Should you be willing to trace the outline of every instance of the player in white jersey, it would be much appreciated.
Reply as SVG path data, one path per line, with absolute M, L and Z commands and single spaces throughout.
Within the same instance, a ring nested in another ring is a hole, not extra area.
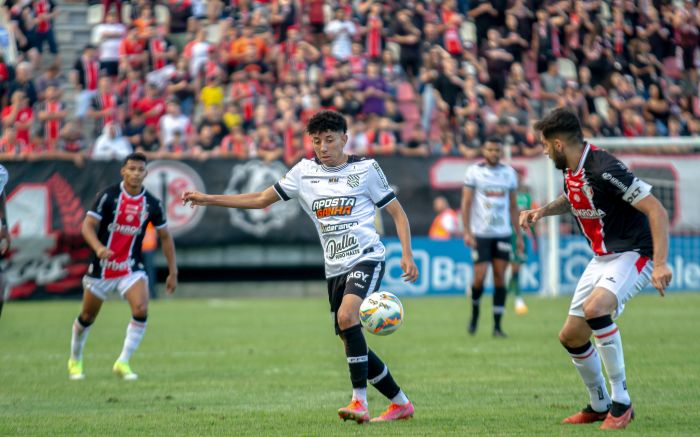
M 471 320 L 468 326 L 468 332 L 473 335 L 476 331 L 479 315 L 479 304 L 488 267 L 491 263 L 494 280 L 494 290 L 493 305 L 494 325 L 493 336 L 498 337 L 505 337 L 501 325 L 501 320 L 505 307 L 506 294 L 505 279 L 505 272 L 511 256 L 511 237 L 514 228 L 516 233 L 516 247 L 520 253 L 523 249 L 523 241 L 518 224 L 518 210 L 516 202 L 517 176 L 513 168 L 501 163 L 502 149 L 501 139 L 492 136 L 485 143 L 481 151 L 486 161 L 470 166 L 466 172 L 462 197 L 462 216 L 464 228 L 464 240 L 466 245 L 472 248 L 474 267 L 474 277 L 471 290 L 472 308 Z
M 321 111 L 311 118 L 307 127 L 317 157 L 312 160 L 303 160 L 293 167 L 282 180 L 262 192 L 234 195 L 211 195 L 195 192 L 184 192 L 182 198 L 185 203 L 252 209 L 264 208 L 280 200 L 297 199 L 316 226 L 324 249 L 325 267 L 331 311 L 333 315 L 336 332 L 344 342 L 353 390 L 352 400 L 348 406 L 338 410 L 339 417 L 362 423 L 369 420 L 366 391 L 368 381 L 391 401 L 389 408 L 371 421 L 384 421 L 408 418 L 413 415 L 414 408 L 377 355 L 367 347 L 359 319 L 359 307 L 366 295 L 379 289 L 384 270 L 385 249 L 374 226 L 375 207 L 386 209 L 394 220 L 402 248 L 401 265 L 405 281 L 416 282 L 418 271 L 412 256 L 409 221 L 376 160 L 344 155 L 343 149 L 348 139 L 346 121 L 342 115 L 333 111 Z
M 8 228 L 6 206 L 6 200 L 5 187 L 9 178 L 9 174 L 4 166 L 0 165 L 0 257 L 4 257 L 4 255 L 8 253 L 10 246 L 10 234 Z M 6 286 L 4 280 L 4 275 L 0 270 L 0 316 L 1 316 L 5 293 Z

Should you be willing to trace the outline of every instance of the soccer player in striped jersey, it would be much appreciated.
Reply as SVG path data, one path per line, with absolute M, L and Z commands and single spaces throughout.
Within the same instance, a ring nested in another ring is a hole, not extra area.
M 9 178 L 9 174 L 5 167 L 0 164 L 0 258 L 4 257 L 9 252 L 11 240 L 7 219 L 5 187 Z M 0 315 L 1 317 L 6 287 L 2 271 L 0 271 Z
M 351 403 L 337 411 L 342 419 L 364 423 L 370 419 L 367 403 L 366 389 L 368 381 L 391 402 L 387 410 L 371 421 L 392 421 L 411 417 L 415 411 L 412 404 L 394 380 L 386 365 L 367 345 L 359 319 L 359 307 L 367 294 L 379 290 L 385 267 L 385 249 L 375 228 L 375 208 L 385 208 L 394 220 L 402 248 L 401 266 L 405 281 L 415 282 L 418 277 L 418 270 L 412 256 L 409 221 L 376 160 L 345 155 L 343 149 L 348 139 L 346 121 L 342 115 L 333 111 L 320 111 L 309 120 L 307 128 L 316 155 L 315 159 L 304 159 L 294 166 L 283 179 L 262 192 L 233 195 L 211 195 L 195 192 L 183 192 L 183 201 L 195 205 L 211 205 L 232 208 L 258 209 L 265 208 L 280 200 L 298 199 L 303 209 L 314 222 L 324 249 L 325 267 L 330 305 L 336 332 L 344 343 L 353 391 Z
M 177 272 L 174 243 L 167 227 L 166 216 L 160 201 L 144 188 L 143 183 L 146 176 L 146 156 L 140 153 L 133 153 L 125 158 L 121 171 L 122 182 L 109 187 L 98 194 L 94 204 L 88 212 L 82 227 L 82 235 L 94 253 L 87 273 L 83 279 L 84 292 L 81 312 L 73 323 L 70 358 L 68 362 L 69 378 L 74 381 L 84 379 L 83 366 L 83 349 L 90 329 L 108 295 L 116 291 L 130 304 L 132 317 L 128 325 L 122 351 L 113 367 L 113 373 L 125 380 L 134 380 L 139 377 L 130 369 L 129 360 L 139 345 L 145 333 L 148 311 L 148 284 L 141 253 L 142 243 L 148 223 L 153 223 L 161 240 L 162 248 L 168 264 L 169 274 L 166 280 L 166 292 L 172 295 L 177 285 Z
M 626 303 L 651 281 L 662 297 L 672 278 L 672 273 L 667 263 L 669 238 L 668 231 L 669 222 L 666 210 L 651 192 L 652 187 L 638 178 L 618 159 L 584 140 L 578 117 L 569 109 L 557 108 L 535 124 L 535 129 L 540 131 L 545 153 L 564 174 L 564 194 L 543 207 L 524 211 L 520 215 L 520 226 L 524 228 L 547 216 L 572 213 L 595 254 L 582 275 L 573 296 L 567 319 L 559 335 L 559 340 L 567 350 L 589 393 L 590 403 L 581 411 L 564 419 L 563 424 L 581 424 L 602 421 L 601 429 L 624 429 L 634 416 L 627 384 L 621 336 L 614 319 L 620 316 Z M 601 364 L 602 358 L 613 394 L 608 394 Z
M 505 273 L 511 257 L 511 236 L 515 232 L 517 252 L 523 252 L 523 241 L 518 225 L 518 213 L 516 201 L 517 176 L 513 168 L 500 162 L 502 154 L 502 145 L 500 137 L 489 137 L 482 148 L 483 161 L 469 167 L 466 172 L 462 197 L 462 215 L 465 245 L 471 247 L 474 264 L 474 277 L 471 289 L 472 312 L 470 322 L 467 329 L 470 336 L 476 333 L 479 316 L 480 299 L 484 290 L 484 281 L 490 264 L 492 268 L 494 287 L 493 301 L 494 337 L 505 337 L 501 324 L 502 316 L 505 310 L 506 294 Z

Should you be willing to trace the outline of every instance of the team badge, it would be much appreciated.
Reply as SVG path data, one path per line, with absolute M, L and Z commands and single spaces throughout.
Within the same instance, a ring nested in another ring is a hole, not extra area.
M 357 174 L 352 174 L 354 175 L 349 175 L 347 178 L 347 185 L 352 188 L 355 188 L 359 186 L 360 180 L 360 176 Z

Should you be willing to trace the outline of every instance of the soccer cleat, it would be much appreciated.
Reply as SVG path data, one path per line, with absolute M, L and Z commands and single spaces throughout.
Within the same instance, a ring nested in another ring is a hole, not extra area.
M 475 335 L 477 329 L 477 325 L 476 322 L 473 321 L 469 323 L 467 327 L 467 331 L 469 335 Z
M 350 420 L 356 421 L 359 425 L 360 424 L 367 422 L 370 420 L 369 412 L 366 404 L 359 400 L 353 399 L 348 406 L 339 409 L 338 412 L 339 417 L 345 421 Z
M 528 313 L 528 308 L 523 299 L 522 298 L 518 298 L 515 302 L 515 313 L 518 315 L 524 315 Z
M 76 360 L 71 358 L 68 362 L 68 366 L 69 378 L 71 380 L 82 380 L 86 377 L 83 372 L 83 360 Z
M 587 424 L 605 420 L 606 416 L 608 415 L 608 411 L 601 412 L 597 412 L 593 410 L 590 404 L 582 410 L 566 418 L 561 422 L 564 424 Z
M 414 412 L 414 408 L 410 400 L 407 404 L 401 405 L 393 403 L 390 404 L 386 411 L 385 411 L 379 416 L 372 419 L 371 420 L 372 423 L 408 419 L 413 417 Z
M 494 329 L 493 333 L 493 337 L 496 338 L 505 338 L 508 336 L 500 329 Z
M 114 374 L 120 378 L 127 381 L 132 381 L 138 379 L 138 375 L 133 372 L 130 367 L 128 362 L 120 361 L 116 361 L 112 369 Z
M 625 405 L 613 401 L 613 405 L 599 429 L 606 430 L 624 429 L 631 421 L 635 417 L 633 409 L 631 405 Z

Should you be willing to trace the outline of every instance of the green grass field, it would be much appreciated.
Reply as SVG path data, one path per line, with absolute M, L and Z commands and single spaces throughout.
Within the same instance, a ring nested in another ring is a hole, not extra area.
M 210 436 L 267 435 L 295 436 L 370 435 L 581 435 L 601 433 L 595 425 L 563 426 L 558 421 L 586 404 L 587 394 L 563 348 L 558 344 L 557 334 L 568 307 L 568 298 L 544 299 L 529 298 L 530 313 L 522 318 L 508 313 L 503 324 L 509 339 L 491 339 L 490 302 L 485 302 L 480 330 L 474 338 L 466 335 L 467 304 L 463 298 L 404 299 L 406 324 L 393 336 L 369 338 L 369 343 L 385 361 L 416 407 L 415 419 L 398 423 L 359 425 L 337 419 L 335 410 L 349 401 L 350 385 L 342 345 L 333 334 L 325 299 L 285 299 L 177 300 L 153 302 L 146 337 L 131 362 L 141 379 L 135 382 L 118 381 L 111 373 L 111 366 L 120 350 L 129 315 L 126 303 L 109 301 L 91 331 L 85 352 L 86 380 L 68 381 L 66 369 L 72 320 L 80 309 L 78 301 L 7 303 L 0 321 L 0 436 L 127 436 Z M 629 387 L 638 417 L 623 434 L 669 436 L 700 435 L 700 323 L 697 316 L 700 294 L 680 293 L 661 298 L 648 293 L 631 301 L 619 323 L 624 341 Z M 373 416 L 383 410 L 387 402 L 370 387 L 370 408 Z

